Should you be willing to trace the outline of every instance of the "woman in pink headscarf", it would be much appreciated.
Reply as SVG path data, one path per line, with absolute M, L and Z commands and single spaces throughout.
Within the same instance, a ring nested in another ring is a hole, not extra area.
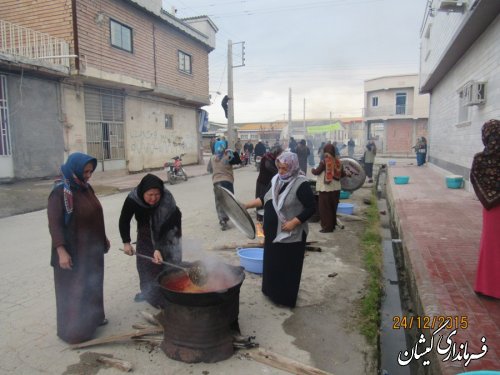
M 482 132 L 482 140 L 485 147 L 483 152 L 477 153 L 474 157 L 471 169 L 470 180 L 475 192 L 483 206 L 483 226 L 480 244 L 480 252 L 475 284 L 474 289 L 477 293 L 500 299 L 500 233 L 499 229 L 500 217 L 500 121 L 496 120 L 490 120 L 483 125 Z
M 300 283 L 308 231 L 307 220 L 315 213 L 315 200 L 309 181 L 300 170 L 297 154 L 289 152 L 284 152 L 277 157 L 276 162 L 278 173 L 272 178 L 270 186 L 266 193 L 252 201 L 245 204 L 246 209 L 264 206 L 264 219 L 263 230 L 265 235 L 262 290 L 274 303 L 290 307 L 295 307 Z

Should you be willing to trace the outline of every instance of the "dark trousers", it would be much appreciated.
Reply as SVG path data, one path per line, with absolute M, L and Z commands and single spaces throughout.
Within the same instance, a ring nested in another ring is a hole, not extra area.
M 335 229 L 336 225 L 337 215 L 336 213 L 339 201 L 340 195 L 340 190 L 336 190 L 331 192 L 319 192 L 319 207 L 320 223 L 323 230 L 327 231 L 331 231 Z

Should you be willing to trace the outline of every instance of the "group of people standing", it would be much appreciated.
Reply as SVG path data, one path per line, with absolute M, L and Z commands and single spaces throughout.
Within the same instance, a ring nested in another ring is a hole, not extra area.
M 98 327 L 109 323 L 105 316 L 103 298 L 104 264 L 104 256 L 111 247 L 106 234 L 102 207 L 91 186 L 89 180 L 97 165 L 97 159 L 82 153 L 72 153 L 61 167 L 61 179 L 55 185 L 48 199 L 47 213 L 51 240 L 51 264 L 54 274 L 57 317 L 57 335 L 66 342 L 73 344 L 89 340 L 93 337 Z M 134 296 L 135 301 L 145 300 L 155 307 L 161 307 L 162 301 L 158 284 L 156 280 L 163 268 L 161 263 L 164 259 L 178 264 L 182 259 L 181 232 L 181 213 L 171 193 L 165 188 L 162 180 L 155 175 L 146 174 L 137 187 L 130 192 L 124 202 L 119 221 L 119 228 L 125 254 L 132 255 L 136 252 L 149 257 L 154 261 L 137 257 L 136 263 L 140 281 L 140 292 Z M 134 215 L 137 222 L 137 240 L 136 249 L 132 246 L 130 236 L 130 221 Z
M 47 213 L 52 244 L 50 264 L 53 268 L 57 311 L 57 336 L 71 344 L 91 340 L 98 327 L 107 323 L 103 300 L 104 256 L 111 247 L 105 231 L 103 209 L 88 181 L 97 166 L 97 159 L 82 153 L 72 153 L 61 167 L 61 178 L 55 185 L 49 197 Z M 298 153 L 283 151 L 281 146 L 276 146 L 263 155 L 256 183 L 255 199 L 244 204 L 245 209 L 263 208 L 264 254 L 262 292 L 278 305 L 295 307 L 300 284 L 307 236 L 309 231 L 307 221 L 315 213 L 316 205 L 311 185 L 302 168 Z M 150 257 L 153 261 L 137 257 L 136 262 L 140 283 L 140 292 L 135 295 L 134 301 L 144 300 L 156 307 L 163 307 L 157 278 L 163 269 L 161 264 L 164 260 L 175 263 L 182 262 L 182 214 L 172 194 L 165 188 L 162 179 L 147 173 L 137 187 L 130 192 L 124 201 L 118 224 L 124 252 L 129 255 L 137 253 Z M 483 126 L 482 135 L 485 150 L 476 155 L 472 164 L 470 180 L 483 207 L 483 227 L 477 276 L 474 289 L 481 294 L 499 299 L 500 242 L 498 228 L 500 220 L 500 156 L 500 121 L 492 120 Z M 322 161 L 311 172 L 317 176 L 316 186 L 319 196 L 319 209 L 322 233 L 334 232 L 336 223 L 336 213 L 340 192 L 340 180 L 344 173 L 338 153 L 332 143 L 323 145 Z M 214 145 L 214 154 L 211 159 L 213 187 L 222 186 L 234 193 L 233 165 L 240 163 L 239 155 L 228 149 L 226 143 L 221 140 Z M 365 169 L 370 180 L 377 146 L 369 140 L 364 155 Z M 228 218 L 216 198 L 217 214 L 222 231 L 227 228 Z M 131 242 L 130 223 L 133 216 L 137 221 L 137 241 L 135 250 Z

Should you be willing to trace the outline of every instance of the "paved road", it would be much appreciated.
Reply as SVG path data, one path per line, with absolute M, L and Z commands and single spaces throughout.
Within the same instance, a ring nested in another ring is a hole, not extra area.
M 88 351 L 109 354 L 133 363 L 138 374 L 277 374 L 286 373 L 236 355 L 225 361 L 214 364 L 187 364 L 171 360 L 159 349 L 152 349 L 146 344 L 120 343 L 73 351 L 55 336 L 55 303 L 52 274 L 49 259 L 50 242 L 47 227 L 46 210 L 0 219 L 0 237 L 2 241 L 2 261 L 0 265 L 0 330 L 2 337 L 0 344 L 0 374 L 62 374 L 69 366 L 80 364 L 80 355 Z M 262 347 L 284 355 L 302 363 L 318 367 L 336 374 L 363 374 L 367 350 L 364 340 L 353 328 L 340 323 L 350 311 L 337 318 L 332 309 L 339 309 L 340 301 L 351 310 L 352 299 L 362 292 L 364 271 L 351 265 L 336 254 L 339 250 L 327 235 L 318 233 L 319 224 L 311 224 L 311 240 L 319 240 L 323 249 L 322 253 L 308 254 L 298 306 L 294 311 L 274 306 L 260 292 L 261 276 L 248 273 L 241 290 L 240 305 L 240 323 L 243 334 L 258 336 L 256 340 Z M 250 241 L 234 227 L 224 233 L 219 230 L 215 212 L 210 176 L 200 176 L 170 187 L 183 213 L 184 252 L 186 260 L 214 257 L 230 264 L 240 264 L 234 248 Z M 143 310 L 157 312 L 146 304 L 133 302 L 133 297 L 138 290 L 138 280 L 134 258 L 125 255 L 117 250 L 121 243 L 117 227 L 117 222 L 121 206 L 126 196 L 126 192 L 100 197 L 105 213 L 107 233 L 113 247 L 105 259 L 105 310 L 110 323 L 97 331 L 99 337 L 130 331 L 133 324 L 144 322 L 139 313 Z M 253 199 L 256 172 L 254 168 L 243 168 L 236 171 L 237 180 L 235 186 L 238 198 L 243 201 Z M 354 224 L 342 234 L 358 238 L 360 222 Z M 340 275 L 333 279 L 325 276 L 335 270 Z M 355 281 L 344 281 L 343 274 L 351 274 Z M 108 369 L 107 374 L 122 373 L 115 369 Z M 229 244 L 231 249 L 214 250 Z M 339 291 L 332 290 L 333 285 L 339 285 Z

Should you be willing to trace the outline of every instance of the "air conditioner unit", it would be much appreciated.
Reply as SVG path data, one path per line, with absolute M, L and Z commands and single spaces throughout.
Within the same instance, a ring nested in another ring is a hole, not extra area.
M 462 10 L 465 5 L 466 1 L 464 0 L 441 0 L 438 10 L 447 11 L 453 11 Z
M 485 93 L 485 87 L 486 83 L 484 82 L 469 81 L 463 86 L 461 94 L 462 98 L 464 104 L 468 106 L 483 104 L 486 100 Z

